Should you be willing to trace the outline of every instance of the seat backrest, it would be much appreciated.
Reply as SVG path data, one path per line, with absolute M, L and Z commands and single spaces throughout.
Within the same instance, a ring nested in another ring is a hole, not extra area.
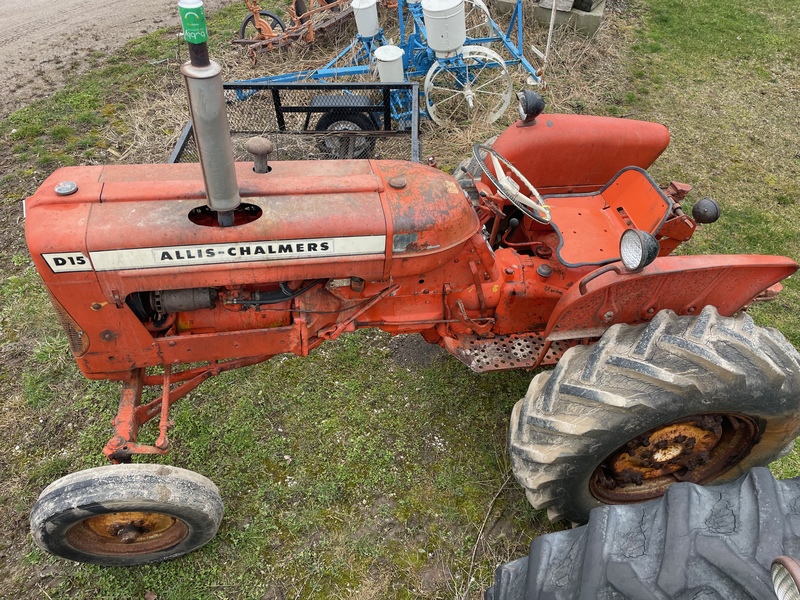
M 587 194 L 597 192 L 617 173 L 625 167 L 634 166 L 647 169 L 669 144 L 669 132 L 663 125 L 628 119 L 584 115 L 544 114 L 539 116 L 533 125 L 508 127 L 490 145 L 512 163 L 543 195 L 573 193 Z

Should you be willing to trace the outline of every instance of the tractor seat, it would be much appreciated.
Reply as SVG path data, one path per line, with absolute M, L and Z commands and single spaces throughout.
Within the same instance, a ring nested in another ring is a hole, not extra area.
M 550 206 L 552 219 L 551 224 L 559 235 L 558 258 L 565 266 L 574 267 L 600 265 L 619 260 L 619 241 L 623 232 L 631 227 L 655 235 L 671 212 L 673 203 L 659 188 L 646 171 L 634 166 L 621 170 L 603 189 L 591 194 L 572 194 L 544 196 L 543 200 Z

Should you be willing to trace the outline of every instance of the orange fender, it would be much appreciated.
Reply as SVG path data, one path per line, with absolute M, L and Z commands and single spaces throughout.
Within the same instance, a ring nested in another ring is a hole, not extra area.
M 648 321 L 661 310 L 669 309 L 680 315 L 699 314 L 703 307 L 710 305 L 716 307 L 720 315 L 731 316 L 753 301 L 757 296 L 796 271 L 799 265 L 787 257 L 752 255 L 701 255 L 697 256 L 671 256 L 658 258 L 650 265 L 638 273 L 626 273 L 620 262 L 608 265 L 590 273 L 579 284 L 572 286 L 555 307 L 543 336 L 550 341 L 597 337 L 612 325 L 619 323 L 635 324 Z

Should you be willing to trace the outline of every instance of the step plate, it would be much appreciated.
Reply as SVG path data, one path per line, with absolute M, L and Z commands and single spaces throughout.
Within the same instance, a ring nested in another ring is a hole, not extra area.
M 499 335 L 492 338 L 482 338 L 475 336 L 462 336 L 457 339 L 445 338 L 445 346 L 448 351 L 475 372 L 483 372 L 534 367 L 545 342 L 541 335 L 534 333 Z M 567 349 L 582 342 L 582 340 L 553 341 L 540 366 L 555 364 Z

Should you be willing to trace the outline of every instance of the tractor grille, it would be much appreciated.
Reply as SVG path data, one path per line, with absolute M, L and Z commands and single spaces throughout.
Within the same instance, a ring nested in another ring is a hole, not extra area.
M 82 331 L 78 325 L 69 315 L 52 294 L 49 294 L 51 302 L 62 325 L 66 333 L 69 342 L 70 348 L 75 357 L 79 357 L 85 354 L 89 348 L 89 343 L 88 336 Z
M 238 82 L 223 84 L 235 158 L 238 162 L 252 160 L 245 148 L 246 141 L 253 136 L 265 137 L 274 143 L 275 150 L 268 160 L 382 159 L 420 160 L 418 87 L 417 83 L 299 83 L 287 84 Z M 199 160 L 190 122 L 185 128 L 168 162 L 195 162 Z

